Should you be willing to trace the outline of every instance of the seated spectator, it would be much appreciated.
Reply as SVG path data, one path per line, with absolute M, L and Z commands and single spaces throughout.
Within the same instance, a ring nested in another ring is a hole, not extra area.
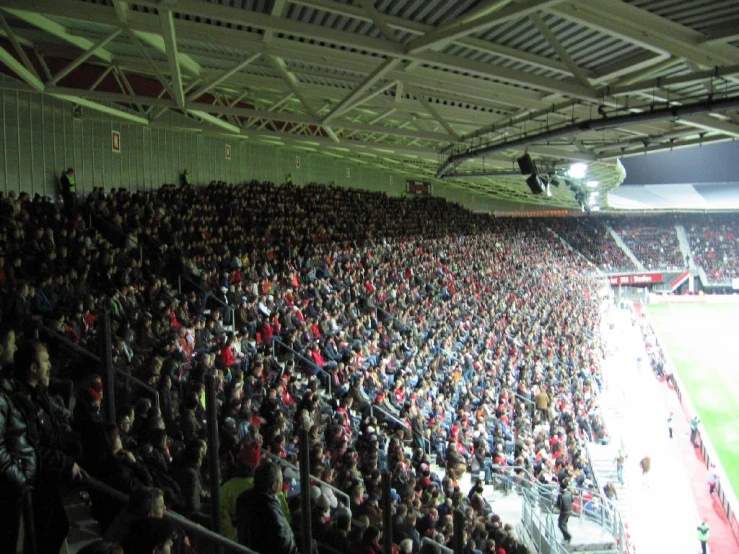
M 114 543 L 120 543 L 129 533 L 131 525 L 135 521 L 148 518 L 162 518 L 166 509 L 163 491 L 155 487 L 141 487 L 133 491 L 130 496 L 126 507 L 118 516 L 108 528 L 103 535 L 103 540 Z

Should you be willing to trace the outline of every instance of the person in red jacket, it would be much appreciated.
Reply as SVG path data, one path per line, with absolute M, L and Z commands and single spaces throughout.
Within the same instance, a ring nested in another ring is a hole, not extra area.
M 220 354 L 222 363 L 228 368 L 232 368 L 236 366 L 237 362 L 236 353 L 233 344 L 236 338 L 232 335 L 230 335 L 227 340 L 226 345 L 222 349 Z

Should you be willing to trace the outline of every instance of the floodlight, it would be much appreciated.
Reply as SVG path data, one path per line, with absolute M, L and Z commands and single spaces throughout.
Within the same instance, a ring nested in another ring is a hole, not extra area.
M 584 178 L 587 173 L 588 168 L 587 164 L 581 163 L 573 163 L 568 171 L 569 176 L 576 179 L 580 179 Z

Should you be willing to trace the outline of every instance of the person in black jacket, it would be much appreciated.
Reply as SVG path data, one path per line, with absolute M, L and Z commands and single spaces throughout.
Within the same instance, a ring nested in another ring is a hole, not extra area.
M 573 496 L 571 492 L 568 488 L 568 484 L 565 479 L 561 484 L 561 491 L 556 501 L 556 505 L 559 510 L 558 522 L 558 526 L 563 535 L 565 542 L 569 544 L 571 542 L 572 536 L 569 532 L 567 526 L 568 520 L 572 513 L 573 507 Z
M 25 422 L 22 415 L 12 402 L 9 396 L 4 390 L 0 390 L 0 488 L 3 492 L 3 500 L 0 504 L 0 550 L 5 546 L 15 546 L 17 543 L 23 496 L 29 489 L 35 477 L 37 467 L 35 453 L 33 448 L 27 439 Z M 10 385 L 10 381 L 4 380 L 1 385 Z
M 27 428 L 28 439 L 38 455 L 39 468 L 33 484 L 32 498 L 37 552 L 58 552 L 68 533 L 69 525 L 59 489 L 60 483 L 75 481 L 86 477 L 86 473 L 64 451 L 64 436 L 53 413 L 46 389 L 50 374 L 51 366 L 47 349 L 41 342 L 31 340 L 24 343 L 18 348 L 14 358 L 14 379 L 7 390 L 11 392 L 13 402 L 22 414 Z
M 262 554 L 300 554 L 293 532 L 283 513 L 277 493 L 282 490 L 283 480 L 281 469 L 274 463 L 266 461 L 256 468 L 254 479 L 254 488 L 243 493 L 237 499 L 237 529 L 239 542 L 243 545 Z

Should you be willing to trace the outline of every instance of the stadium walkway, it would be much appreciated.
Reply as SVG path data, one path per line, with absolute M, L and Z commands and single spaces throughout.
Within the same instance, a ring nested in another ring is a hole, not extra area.
M 648 553 L 692 554 L 701 553 L 696 529 L 704 516 L 712 530 L 708 548 L 711 554 L 739 554 L 739 545 L 734 538 L 720 504 L 708 494 L 707 471 L 698 451 L 690 445 L 688 421 L 674 391 L 664 383 L 658 381 L 645 363 L 637 370 L 637 357 L 647 360 L 638 326 L 631 326 L 629 313 L 614 309 L 612 313 L 615 329 L 611 332 L 617 350 L 608 358 L 604 372 L 606 387 L 604 394 L 620 400 L 626 407 L 619 429 L 612 429 L 615 445 L 622 440 L 629 456 L 626 465 L 626 496 L 629 504 L 625 518 L 632 532 L 632 538 L 637 554 Z M 652 458 L 649 487 L 643 484 L 638 463 L 646 454 Z M 671 410 L 674 414 L 674 437 L 669 438 L 666 420 Z
M 731 530 L 727 517 L 716 494 L 711 496 L 708 491 L 708 471 L 698 448 L 693 448 L 689 439 L 690 432 L 688 419 L 674 390 L 666 383 L 660 383 L 659 387 L 669 410 L 673 411 L 675 415 L 675 436 L 680 439 L 677 446 L 689 476 L 691 489 L 700 517 L 705 518 L 711 530 L 711 535 L 709 539 L 709 546 L 711 554 L 732 554 L 739 553 L 739 545 Z

